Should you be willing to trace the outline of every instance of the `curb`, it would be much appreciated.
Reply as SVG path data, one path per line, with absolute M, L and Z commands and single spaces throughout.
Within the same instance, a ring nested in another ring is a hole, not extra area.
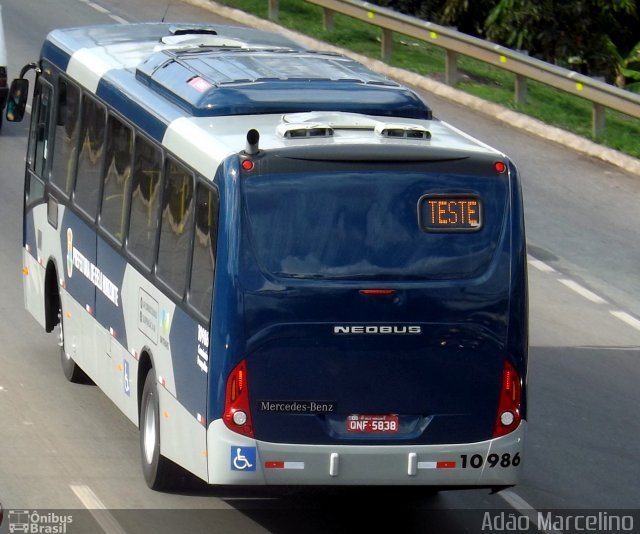
M 282 34 L 311 49 L 337 52 L 363 64 L 374 71 L 409 85 L 417 87 L 494 118 L 509 125 L 592 157 L 602 160 L 630 173 L 640 176 L 640 160 L 616 150 L 598 144 L 585 138 L 530 117 L 464 92 L 432 79 L 405 70 L 390 66 L 379 60 L 374 59 L 343 49 L 282 27 L 273 22 L 259 18 L 240 10 L 221 5 L 212 0 L 184 0 L 189 4 L 205 9 L 236 23 L 263 30 Z

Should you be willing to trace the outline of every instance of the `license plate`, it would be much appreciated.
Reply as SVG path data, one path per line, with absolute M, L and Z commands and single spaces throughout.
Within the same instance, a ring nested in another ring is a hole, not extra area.
M 399 431 L 399 418 L 395 415 L 351 415 L 347 417 L 347 429 L 349 432 L 364 433 L 395 433 Z

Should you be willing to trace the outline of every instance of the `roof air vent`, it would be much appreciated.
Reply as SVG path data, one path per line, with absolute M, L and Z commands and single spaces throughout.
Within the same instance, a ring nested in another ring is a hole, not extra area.
M 422 139 L 427 140 L 431 138 L 431 134 L 429 130 L 420 125 L 396 123 L 376 123 L 375 129 L 375 133 L 380 136 L 390 138 L 417 139 Z
M 288 139 L 314 138 L 321 137 L 331 137 L 335 134 L 333 128 L 329 125 L 317 123 L 283 123 L 278 126 L 276 131 L 281 136 Z
M 174 35 L 217 35 L 218 33 L 216 30 L 210 27 L 194 26 L 176 26 L 174 25 L 169 28 L 170 33 Z

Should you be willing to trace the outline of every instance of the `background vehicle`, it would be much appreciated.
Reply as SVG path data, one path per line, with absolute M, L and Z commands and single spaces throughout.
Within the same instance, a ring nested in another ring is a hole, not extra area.
M 7 101 L 8 92 L 7 73 L 7 53 L 2 15 L 2 7 L 0 4 L 0 129 L 2 126 L 5 106 Z

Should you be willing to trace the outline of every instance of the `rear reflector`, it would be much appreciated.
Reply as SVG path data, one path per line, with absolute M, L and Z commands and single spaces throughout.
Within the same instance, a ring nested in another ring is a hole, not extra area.
M 267 461 L 264 465 L 265 469 L 296 469 L 301 470 L 305 468 L 304 462 L 280 461 Z
M 417 469 L 456 469 L 456 461 L 423 461 L 417 463 Z
M 521 419 L 521 380 L 519 375 L 511 363 L 505 360 L 498 410 L 494 426 L 493 438 L 500 437 L 513 431 L 519 426 Z

